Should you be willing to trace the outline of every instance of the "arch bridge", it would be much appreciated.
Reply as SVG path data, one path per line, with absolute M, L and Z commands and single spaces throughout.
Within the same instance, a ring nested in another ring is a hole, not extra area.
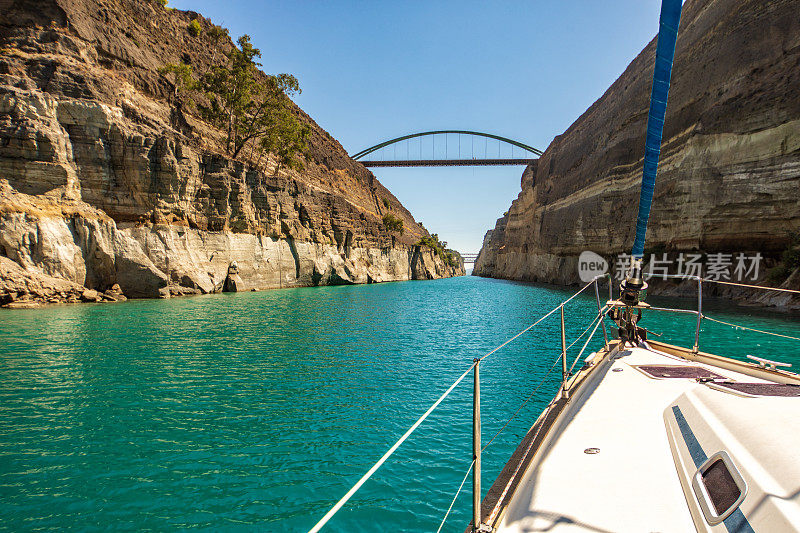
M 388 140 L 354 154 L 350 156 L 367 167 L 422 167 L 445 166 L 483 166 L 528 165 L 541 155 L 542 151 L 521 142 L 497 135 L 467 130 L 437 130 L 410 134 Z M 369 155 L 370 159 L 361 159 Z M 437 135 L 439 142 L 437 148 Z
M 464 252 L 459 254 L 461 255 L 461 256 L 464 261 L 465 264 L 474 264 L 476 261 L 478 254 L 479 253 L 473 252 Z

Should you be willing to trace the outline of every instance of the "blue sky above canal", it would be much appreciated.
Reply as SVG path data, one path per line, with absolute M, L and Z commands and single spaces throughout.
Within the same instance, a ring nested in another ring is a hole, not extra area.
M 347 2 L 343 1 L 169 0 L 172 7 L 195 10 L 228 28 L 234 38 L 246 32 L 262 51 L 263 68 L 268 73 L 288 72 L 298 76 L 303 92 L 294 100 L 351 153 L 408 133 L 441 129 L 466 129 L 498 134 L 543 149 L 596 100 L 658 31 L 659 0 L 486 1 Z M 521 167 L 462 168 L 374 169 L 375 174 L 426 227 L 461 252 L 478 252 L 484 234 L 518 195 Z M 471 141 L 462 137 L 462 151 L 472 150 Z M 406 153 L 407 145 L 397 145 L 398 157 Z M 411 144 L 409 150 L 419 152 L 419 144 Z M 497 143 L 487 148 L 497 153 Z M 476 141 L 476 152 L 485 148 Z M 437 138 L 437 152 L 444 143 Z M 454 135 L 447 142 L 458 143 Z

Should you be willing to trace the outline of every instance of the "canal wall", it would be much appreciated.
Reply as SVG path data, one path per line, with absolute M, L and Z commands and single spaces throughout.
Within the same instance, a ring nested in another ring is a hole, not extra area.
M 300 168 L 286 168 L 271 153 L 256 161 L 226 156 L 223 133 L 190 112 L 172 80 L 160 70 L 165 64 L 186 63 L 197 72 L 208 71 L 233 45 L 228 37 L 211 42 L 212 23 L 197 13 L 166 9 L 157 1 L 111 0 L 8 2 L 0 16 L 0 281 L 0 304 L 152 297 L 237 290 L 436 278 L 464 274 L 463 263 L 457 254 L 447 255 L 416 243 L 430 234 L 366 168 L 349 158 L 342 146 L 295 105 L 289 111 L 310 130 Z M 225 283 L 233 267 L 238 283 Z
M 675 274 L 681 253 L 698 255 L 706 266 L 714 253 L 731 262 L 728 273 L 732 280 L 738 254 L 763 257 L 758 275 L 745 281 L 800 289 L 800 275 L 796 274 L 800 223 L 800 24 L 795 0 L 688 0 L 684 6 L 678 37 L 657 180 L 647 236 L 647 259 L 666 253 Z M 555 137 L 542 156 L 522 174 L 520 193 L 507 212 L 486 235 L 473 275 L 564 284 L 579 283 L 578 256 L 584 251 L 594 251 L 613 265 L 618 254 L 629 253 L 633 242 L 641 179 L 649 98 L 652 81 L 656 39 L 652 40 L 607 91 L 562 134 Z M 690 295 L 695 287 L 654 283 L 655 292 Z M 783 296 L 766 299 L 763 303 L 789 309 L 800 309 L 800 300 Z M 749 297 L 754 293 L 708 287 L 709 293 L 733 299 Z

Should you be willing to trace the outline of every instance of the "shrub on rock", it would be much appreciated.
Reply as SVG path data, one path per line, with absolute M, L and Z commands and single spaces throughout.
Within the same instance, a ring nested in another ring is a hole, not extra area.
M 202 30 L 200 25 L 198 21 L 195 19 L 190 22 L 187 28 L 188 32 L 194 37 L 195 37 L 199 36 Z

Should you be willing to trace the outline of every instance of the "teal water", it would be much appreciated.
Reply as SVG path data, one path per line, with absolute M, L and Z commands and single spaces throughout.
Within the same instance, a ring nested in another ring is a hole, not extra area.
M 572 292 L 538 285 L 466 277 L 446 280 L 289 290 L 114 304 L 64 306 L 0 313 L 0 529 L 9 531 L 63 529 L 99 530 L 103 529 L 306 530 L 318 520 L 475 358 L 504 342 Z M 330 523 L 329 531 L 435 531 L 471 460 L 471 379 L 467 379 Z M 557 315 L 482 363 L 483 437 L 486 443 L 528 396 L 559 353 Z M 799 344 L 706 322 L 700 339 L 703 350 L 739 357 L 768 350 L 776 358 L 800 365 Z M 551 373 L 546 385 L 484 453 L 483 486 L 486 491 L 520 439 L 557 388 L 557 377 Z M 710 303 L 705 307 L 708 314 L 727 321 L 800 336 L 798 318 Z M 693 317 L 650 313 L 645 323 L 669 342 L 690 346 L 694 330 Z M 596 310 L 593 295 L 578 299 L 567 308 L 568 342 L 580 333 Z M 469 481 L 444 530 L 462 532 L 470 517 Z M 691 300 L 656 301 L 691 308 Z M 599 347 L 600 331 L 589 349 Z

